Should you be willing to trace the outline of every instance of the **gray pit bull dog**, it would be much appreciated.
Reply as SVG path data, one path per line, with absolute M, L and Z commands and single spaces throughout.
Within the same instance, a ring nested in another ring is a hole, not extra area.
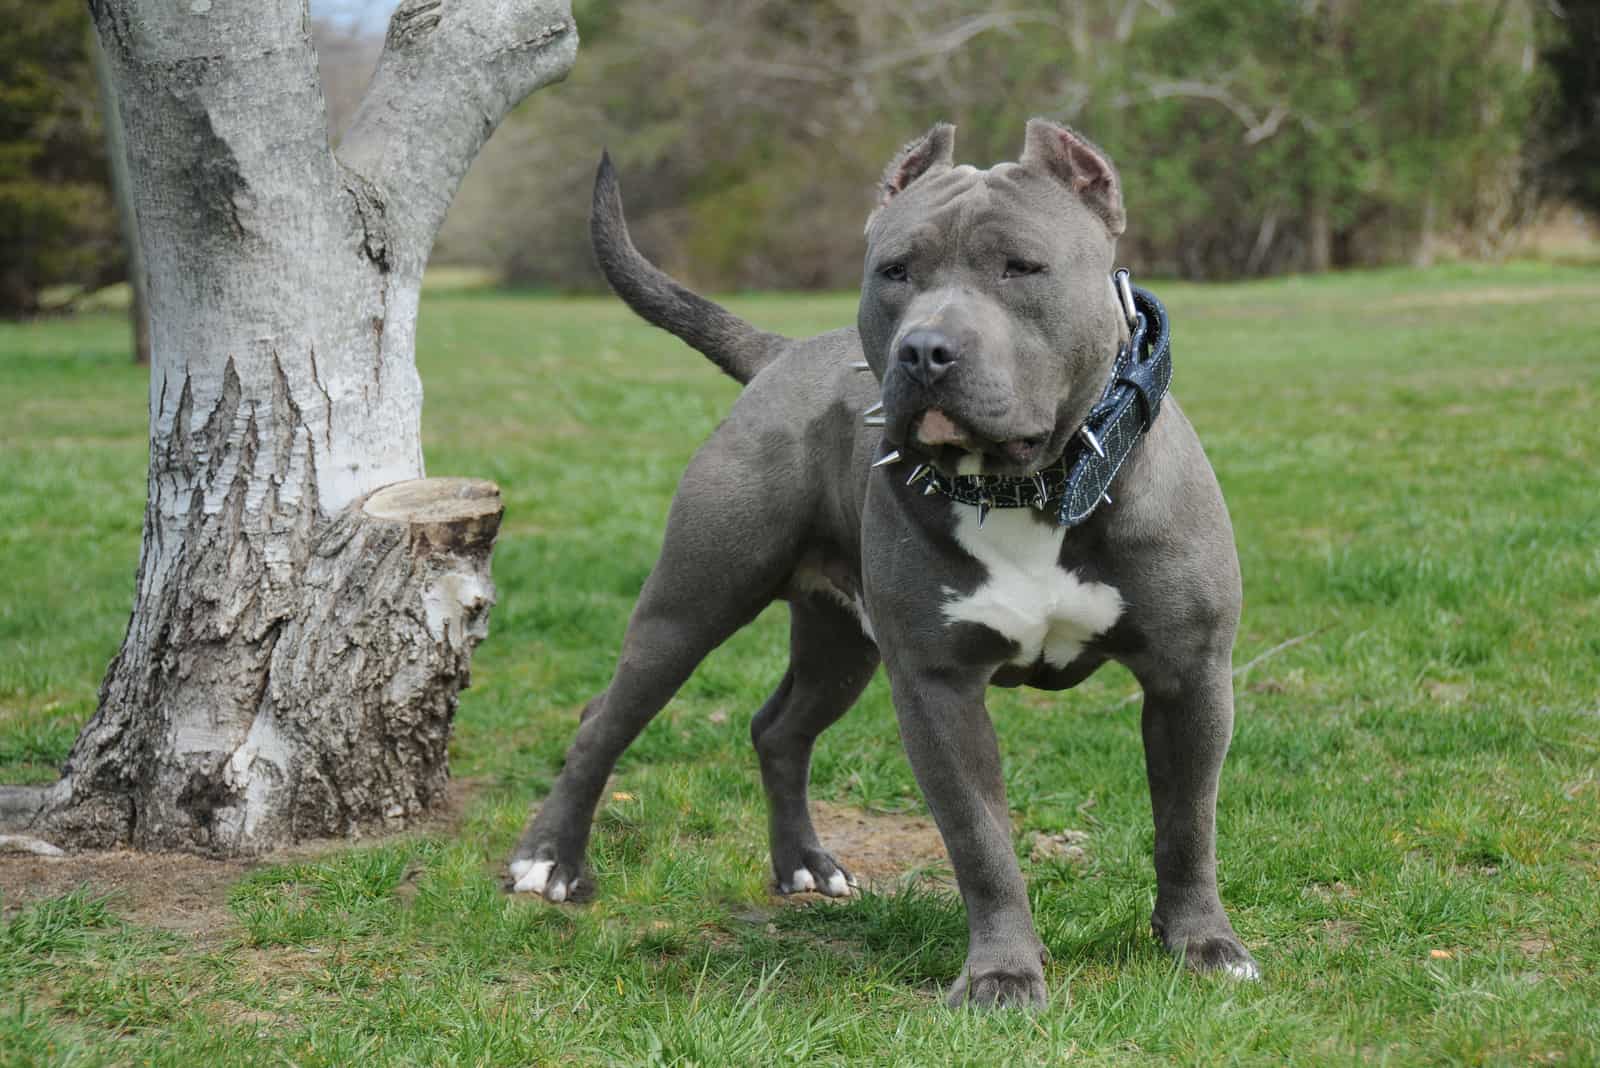
M 682 287 L 644 260 L 631 243 L 609 160 L 597 173 L 591 236 L 609 283 L 639 315 L 681 337 L 746 386 L 727 418 L 691 461 L 672 504 L 660 560 L 641 591 L 610 686 L 588 704 L 560 775 L 510 857 L 512 888 L 557 902 L 582 899 L 594 889 L 584 859 L 597 802 L 619 756 L 706 656 L 776 598 L 791 604 L 791 666 L 751 725 L 768 804 L 771 857 L 779 891 L 848 895 L 855 880 L 821 845 L 807 809 L 808 764 L 816 738 L 852 706 L 880 664 L 886 665 L 905 749 L 951 857 L 969 920 L 969 953 L 949 1004 L 1042 1006 L 1046 998 L 1042 956 L 1014 846 L 995 733 L 984 703 L 989 685 L 1068 689 L 1109 659 L 1128 666 L 1144 690 L 1142 726 L 1155 826 L 1156 936 L 1194 967 L 1255 979 L 1258 967 L 1233 930 L 1217 894 L 1214 802 L 1232 723 L 1231 653 L 1242 594 L 1230 523 L 1217 483 L 1189 421 L 1170 397 L 1115 475 L 1108 503 L 1071 527 L 1036 507 L 981 510 L 908 482 L 905 471 L 920 461 L 941 475 L 1032 476 L 1061 462 L 1105 388 L 1130 328 L 1110 275 L 1125 216 L 1116 171 L 1097 148 L 1065 127 L 1032 120 L 1021 159 L 985 170 L 953 165 L 953 126 L 938 125 L 892 160 L 870 221 L 858 326 L 799 341 L 763 332 Z

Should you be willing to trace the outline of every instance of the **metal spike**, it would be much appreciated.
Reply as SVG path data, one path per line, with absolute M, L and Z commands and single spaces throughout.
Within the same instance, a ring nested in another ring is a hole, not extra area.
M 1110 493 L 1102 493 L 1102 501 L 1107 505 L 1113 504 L 1113 500 L 1109 494 Z
M 871 427 L 884 427 L 886 424 L 886 417 L 878 414 L 873 416 L 867 416 L 864 420 L 865 425 Z
M 926 486 L 923 492 L 923 496 L 928 496 L 938 492 L 938 488 L 936 484 L 930 481 Z
M 879 400 L 863 413 L 869 416 L 878 414 L 884 411 L 885 406 L 883 401 Z
M 978 525 L 981 530 L 990 511 L 990 503 L 986 501 L 982 501 L 977 505 L 978 513 Z
M 1036 497 L 1034 504 L 1035 508 L 1040 511 L 1043 511 L 1047 502 L 1047 498 L 1042 495 Z
M 859 371 L 870 371 L 871 367 L 869 363 L 865 361 L 853 361 L 848 365 L 852 370 Z
M 1037 506 L 1042 508 L 1048 497 L 1048 488 L 1042 473 L 1036 471 L 1033 477 L 1037 490 Z
M 1107 455 L 1100 441 L 1086 424 L 1077 431 L 1079 436 L 1099 458 L 1105 459 Z
M 893 450 L 874 462 L 871 466 L 875 468 L 891 465 L 897 462 L 901 459 L 901 453 L 897 450 Z
M 918 464 L 912 471 L 907 479 L 905 484 L 909 486 L 926 477 L 931 469 L 929 465 L 925 464 Z

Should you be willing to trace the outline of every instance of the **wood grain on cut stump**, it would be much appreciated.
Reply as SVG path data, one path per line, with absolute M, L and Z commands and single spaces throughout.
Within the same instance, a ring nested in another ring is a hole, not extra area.
M 363 502 L 362 511 L 373 519 L 407 523 L 411 530 L 413 552 L 418 555 L 435 552 L 480 552 L 491 547 L 497 534 L 504 509 L 499 487 L 492 481 L 466 478 L 428 478 L 397 483 L 375 491 Z

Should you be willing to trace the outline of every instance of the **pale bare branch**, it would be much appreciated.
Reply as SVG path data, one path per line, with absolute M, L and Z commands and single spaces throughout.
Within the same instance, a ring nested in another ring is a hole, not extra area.
M 861 66 L 861 73 L 871 74 L 882 72 L 912 61 L 929 58 L 953 52 L 980 35 L 997 30 L 1014 31 L 1018 26 L 1030 23 L 1060 25 L 1060 18 L 1047 12 L 996 12 L 964 19 L 928 34 L 905 48 L 893 50 L 867 60 Z
M 1274 103 L 1265 115 L 1260 115 L 1231 92 L 1227 87 L 1197 80 L 1162 81 L 1147 82 L 1146 93 L 1150 99 L 1183 98 L 1209 100 L 1222 106 L 1237 118 L 1245 128 L 1243 138 L 1246 145 L 1255 145 L 1276 134 L 1285 119 L 1292 114 L 1291 109 L 1280 102 Z
M 394 229 L 389 250 L 402 268 L 419 272 L 461 179 L 481 147 L 506 113 L 531 92 L 565 77 L 575 60 L 578 36 L 568 0 L 403 0 L 391 18 L 383 52 L 369 89 L 338 150 L 338 159 L 374 187 L 382 199 L 381 215 L 404 222 Z

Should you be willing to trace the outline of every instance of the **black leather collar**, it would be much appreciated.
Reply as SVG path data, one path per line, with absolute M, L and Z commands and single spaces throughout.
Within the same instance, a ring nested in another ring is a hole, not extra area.
M 1054 504 L 1056 523 L 1067 528 L 1084 522 L 1101 503 L 1110 503 L 1107 488 L 1141 437 L 1154 422 L 1170 382 L 1172 371 L 1169 319 L 1162 302 L 1146 289 L 1126 286 L 1124 300 L 1130 299 L 1131 340 L 1120 347 L 1108 385 L 1060 459 L 1045 470 L 1026 476 L 974 475 L 945 476 L 927 464 L 916 466 L 906 484 L 925 484 L 924 494 L 940 493 L 955 501 L 978 507 L 980 526 L 991 508 L 1033 507 L 1042 511 Z M 1119 270 L 1116 284 L 1125 285 L 1126 275 Z

